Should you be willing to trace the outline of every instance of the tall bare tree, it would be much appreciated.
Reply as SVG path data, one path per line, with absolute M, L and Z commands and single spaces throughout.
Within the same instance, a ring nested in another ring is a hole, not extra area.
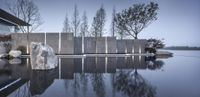
M 128 8 L 130 9 L 126 9 L 119 13 L 117 13 L 116 18 L 116 23 L 117 25 L 120 29 L 123 28 L 125 34 L 126 34 L 133 37 L 134 39 L 138 39 L 138 34 L 145 28 L 154 21 L 157 20 L 157 11 L 159 8 L 158 9 L 158 4 L 154 3 L 155 2 L 150 2 L 150 3 L 146 5 L 144 4 L 135 4 L 131 7 Z
M 63 32 L 71 32 L 70 24 L 69 23 L 68 14 L 66 13 L 65 19 L 64 23 Z
M 37 6 L 34 2 L 33 0 L 13 0 L 15 1 L 7 2 L 7 4 L 9 9 L 11 13 L 17 17 L 23 20 L 32 26 L 19 26 L 20 31 L 24 33 L 28 33 L 27 36 L 27 53 L 29 53 L 29 34 L 30 32 L 34 32 L 38 30 L 39 26 L 41 26 L 43 22 L 42 22 L 38 7 Z
M 81 36 L 85 37 L 88 33 L 88 21 L 87 16 L 85 10 L 82 17 L 81 30 Z
M 115 23 L 116 15 L 116 10 L 114 6 L 113 8 L 112 18 L 111 25 L 111 35 L 112 37 L 117 36 L 115 34 L 117 29 L 116 28 L 116 21 Z
M 99 10 L 98 9 L 96 15 L 93 19 L 92 27 L 91 31 L 92 29 L 92 35 L 96 37 L 102 37 L 102 36 L 104 32 L 103 32 L 106 19 L 105 21 L 105 19 L 106 15 L 105 10 L 103 7 L 103 4 Z
M 15 0 L 11 2 L 7 2 L 8 7 L 11 13 L 12 13 L 17 17 L 21 19 L 30 24 L 32 25 L 30 26 L 25 26 L 27 27 L 21 26 L 19 26 L 19 27 L 21 31 L 21 32 L 26 33 L 33 32 L 38 30 L 39 26 L 41 26 L 43 22 L 42 22 L 38 7 L 37 6 L 34 2 L 34 0 Z
M 75 38 L 76 37 L 78 33 L 80 22 L 78 9 L 76 4 L 75 3 L 74 10 L 74 11 L 72 19 L 72 30 L 74 33 Z

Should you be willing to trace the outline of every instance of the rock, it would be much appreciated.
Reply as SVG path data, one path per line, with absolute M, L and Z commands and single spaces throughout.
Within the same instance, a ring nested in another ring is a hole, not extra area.
M 49 45 L 45 45 L 44 43 L 32 42 L 31 41 L 30 55 L 31 61 L 31 65 L 32 69 L 36 69 L 43 70 L 56 68 L 58 63 L 58 59 L 53 50 Z
M 9 55 L 5 53 L 6 54 L 0 54 L 0 58 L 5 58 Z
M 16 58 L 9 60 L 9 63 L 14 65 L 18 65 L 22 63 L 22 60 L 19 58 Z
M 17 50 L 12 50 L 9 52 L 9 56 L 16 58 L 22 57 L 21 56 L 22 52 Z
M 156 53 L 156 57 L 159 58 L 166 58 L 173 57 L 173 53 L 172 53 L 168 51 L 157 51 Z

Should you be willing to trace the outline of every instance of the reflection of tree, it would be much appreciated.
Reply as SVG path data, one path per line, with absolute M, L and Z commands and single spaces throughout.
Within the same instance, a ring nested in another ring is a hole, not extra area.
M 76 97 L 81 96 L 79 94 L 81 89 L 83 93 L 83 96 L 85 97 L 86 95 L 88 83 L 88 75 L 85 73 L 74 73 L 74 79 L 72 80 L 64 80 L 64 82 L 66 93 L 68 90 L 68 89 L 70 89 L 70 85 L 72 87 L 73 91 L 73 93 L 74 97 Z M 68 91 L 72 91 L 70 90 Z
M 83 91 L 83 97 L 87 96 L 86 95 L 88 83 L 88 75 L 84 73 L 82 73 L 80 77 L 82 89 Z
M 111 79 L 112 91 L 112 97 L 115 97 L 115 91 L 114 86 L 115 78 L 115 74 L 113 72 L 111 75 Z
M 80 90 L 80 85 L 79 81 L 80 79 L 80 75 L 78 73 L 74 73 L 74 82 L 72 84 L 73 89 L 74 97 L 78 97 L 79 93 L 78 95 L 79 92 L 77 91 Z
M 118 91 L 120 91 L 126 95 L 130 97 L 155 97 L 156 92 L 156 88 L 149 84 L 141 75 L 136 72 L 138 71 L 132 72 L 134 71 L 120 71 L 116 76 L 116 78 L 114 84 L 114 88 Z
M 99 73 L 95 73 L 93 74 L 92 74 L 90 78 L 91 78 L 91 80 L 94 92 L 95 92 L 98 97 L 105 97 L 105 85 L 103 77 L 103 75 Z

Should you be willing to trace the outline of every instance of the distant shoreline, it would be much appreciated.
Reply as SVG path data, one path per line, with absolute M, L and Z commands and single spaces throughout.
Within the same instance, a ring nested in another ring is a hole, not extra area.
M 166 47 L 162 49 L 164 50 L 200 50 L 200 47 L 195 47 L 181 46 L 172 46 L 170 47 Z

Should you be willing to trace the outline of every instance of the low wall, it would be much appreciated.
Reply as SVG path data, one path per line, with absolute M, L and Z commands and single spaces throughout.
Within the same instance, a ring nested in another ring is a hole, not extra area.
M 91 54 L 107 54 L 105 53 L 111 54 L 122 53 L 120 54 L 131 53 L 145 53 L 145 46 L 147 42 L 148 41 L 144 39 L 140 39 L 136 40 L 130 39 L 116 40 L 116 37 L 96 37 L 98 38 L 92 37 L 73 37 L 73 33 L 30 33 L 29 36 L 29 41 L 27 38 L 28 33 L 13 33 L 11 36 L 12 41 L 13 45 L 12 44 L 12 49 L 16 49 L 20 46 L 22 46 L 27 47 L 27 41 L 29 45 L 28 45 L 30 48 L 30 43 L 33 42 L 43 42 L 47 44 L 53 48 L 56 54 L 84 54 L 82 53 Z
M 27 36 L 28 34 L 26 33 L 13 33 L 12 35 L 11 33 L 12 44 L 13 42 L 12 49 L 16 49 L 20 46 L 22 46 L 27 47 L 27 43 L 28 43 L 28 47 L 30 47 L 30 43 L 33 42 L 42 42 L 47 44 L 52 47 L 55 53 L 58 54 L 74 54 L 74 40 L 73 33 L 60 33 L 62 34 L 56 33 L 30 33 L 29 32 L 29 36 Z M 29 40 L 26 38 L 29 37 Z

